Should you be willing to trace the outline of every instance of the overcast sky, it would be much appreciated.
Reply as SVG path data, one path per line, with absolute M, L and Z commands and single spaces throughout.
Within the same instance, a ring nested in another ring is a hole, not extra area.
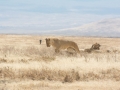
M 30 33 L 34 33 L 38 32 L 39 33 L 43 31 L 53 30 L 57 30 L 65 28 L 69 28 L 83 25 L 91 22 L 95 22 L 103 19 L 116 18 L 120 18 L 120 0 L 0 0 L 0 33 L 22 33 L 26 32 Z

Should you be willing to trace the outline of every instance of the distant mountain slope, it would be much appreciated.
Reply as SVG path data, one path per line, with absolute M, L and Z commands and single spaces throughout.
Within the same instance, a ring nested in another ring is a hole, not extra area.
M 71 28 L 64 29 L 48 32 L 52 34 L 66 35 L 70 35 L 79 36 L 77 35 L 82 36 L 96 36 L 111 37 L 120 37 L 120 18 L 113 18 L 115 19 L 110 19 L 102 20 L 98 22 L 91 23 L 83 25 L 79 27 Z

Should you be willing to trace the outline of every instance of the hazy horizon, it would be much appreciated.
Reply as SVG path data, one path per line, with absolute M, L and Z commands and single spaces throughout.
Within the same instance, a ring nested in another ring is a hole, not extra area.
M 7 0 L 3 1 L 0 1 L 0 24 L 0 33 L 18 33 L 16 34 L 25 33 L 38 33 L 45 32 L 51 30 L 58 30 L 68 28 L 78 27 L 79 26 L 93 22 L 95 22 L 101 20 L 112 18 L 120 18 L 120 11 L 119 13 L 120 7 L 119 5 L 120 1 L 118 0 L 95 0 L 53 0 L 24 0 Z

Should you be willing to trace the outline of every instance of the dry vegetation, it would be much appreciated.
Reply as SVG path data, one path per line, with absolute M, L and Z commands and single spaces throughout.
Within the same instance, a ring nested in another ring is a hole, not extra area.
M 120 38 L 109 38 L 79 37 L 75 37 L 53 36 L 42 36 L 22 35 L 0 35 L 0 90 L 94 90 L 92 89 L 99 90 L 120 90 Z M 45 38 L 49 38 L 47 37 L 56 37 L 60 39 L 62 39 L 74 41 L 78 44 L 80 50 L 83 49 L 90 48 L 92 44 L 96 43 L 96 42 L 101 44 L 100 50 L 95 51 L 91 53 L 81 52 L 81 56 L 79 55 L 72 55 L 68 53 L 65 51 L 61 51 L 61 53 L 57 54 L 54 53 L 54 49 L 52 47 L 48 48 L 45 43 Z M 41 39 L 42 39 L 42 43 L 40 46 L 39 41 Z

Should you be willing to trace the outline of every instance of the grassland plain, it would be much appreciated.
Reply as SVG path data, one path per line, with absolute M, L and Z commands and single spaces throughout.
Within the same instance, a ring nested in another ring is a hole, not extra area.
M 0 90 L 120 90 L 120 38 L 111 38 L 89 37 L 75 37 L 69 36 L 71 37 L 63 36 L 50 36 L 28 35 L 0 35 Z M 59 54 L 55 54 L 54 49 L 53 47 L 46 47 L 45 40 L 45 39 L 50 37 L 51 38 L 57 38 L 67 40 L 75 41 L 78 45 L 80 50 L 88 48 L 90 48 L 92 44 L 97 43 L 101 44 L 100 50 L 90 53 L 85 53 L 81 51 L 81 56 L 79 55 L 71 55 L 67 53 L 67 52 L 63 50 Z M 42 44 L 40 46 L 39 42 L 40 38 L 42 40 Z

